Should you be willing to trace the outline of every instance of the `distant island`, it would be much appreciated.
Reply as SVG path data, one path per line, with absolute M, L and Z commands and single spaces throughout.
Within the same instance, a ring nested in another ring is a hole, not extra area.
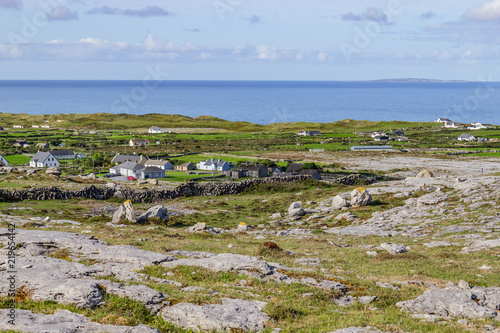
M 385 79 L 371 80 L 357 81 L 360 82 L 379 82 L 398 83 L 465 83 L 470 82 L 472 81 L 462 80 L 445 80 L 433 79 L 413 78 L 394 78 L 390 79 Z

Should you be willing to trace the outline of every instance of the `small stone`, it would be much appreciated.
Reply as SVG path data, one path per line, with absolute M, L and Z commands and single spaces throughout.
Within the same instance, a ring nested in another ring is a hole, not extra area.
M 467 325 L 470 323 L 465 319 L 461 319 L 457 321 L 458 324 L 463 325 Z
M 470 290 L 472 288 L 469 283 L 463 280 L 460 280 L 458 284 L 458 287 L 461 289 L 466 290 Z
M 375 257 L 379 254 L 375 251 L 367 251 L 366 254 L 371 257 Z

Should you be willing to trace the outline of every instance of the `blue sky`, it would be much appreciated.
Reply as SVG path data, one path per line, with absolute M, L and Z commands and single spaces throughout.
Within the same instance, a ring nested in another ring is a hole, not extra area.
M 500 0 L 420 0 L 321 1 L 317 0 L 147 0 L 143 1 L 113 0 L 0 0 L 0 79 L 125 79 L 140 80 L 148 75 L 148 68 L 158 68 L 167 80 L 357 80 L 408 77 L 486 81 L 500 81 Z

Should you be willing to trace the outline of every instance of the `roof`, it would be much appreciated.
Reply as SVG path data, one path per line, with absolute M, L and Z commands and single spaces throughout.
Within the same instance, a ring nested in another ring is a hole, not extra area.
M 258 171 L 263 168 L 265 168 L 263 165 L 259 164 L 248 164 L 244 163 L 246 164 L 241 164 L 238 169 L 240 171 Z
M 228 162 L 220 160 L 215 160 L 211 159 L 209 160 L 204 161 L 206 162 L 202 162 L 204 166 L 209 166 L 216 165 L 214 166 L 219 167 Z
M 469 138 L 474 136 L 471 134 L 464 134 L 466 133 L 462 134 L 458 137 L 461 138 Z
M 171 163 L 167 160 L 149 160 L 144 164 L 149 165 L 153 165 L 164 166 L 169 163 Z
M 149 142 L 149 140 L 147 139 L 131 139 L 132 142 Z
M 52 155 L 50 152 L 38 152 L 33 156 L 32 161 L 39 162 L 39 161 L 43 163 L 44 161 Z
M 129 161 L 135 162 L 139 162 L 141 158 L 142 155 L 119 154 L 117 154 L 112 160 L 113 163 L 119 163 Z
M 64 155 L 74 155 L 74 154 L 73 150 L 52 150 L 50 153 L 55 156 L 55 155 L 59 156 Z
M 303 165 L 305 164 L 299 163 L 291 163 L 289 166 L 288 164 L 287 171 L 298 171 L 305 166 Z
M 117 166 L 118 169 L 125 169 L 135 171 L 141 171 L 139 170 L 145 167 L 141 165 L 134 162 L 127 161 Z
M 194 164 L 191 162 L 186 162 L 188 163 L 183 163 L 178 166 L 188 166 Z
M 163 172 L 163 170 L 159 168 L 155 167 L 142 167 L 142 169 L 138 170 L 138 171 L 146 173 L 157 172 Z
M 304 169 L 300 171 L 300 174 L 305 175 L 312 175 L 318 172 L 318 173 L 320 172 L 316 169 Z

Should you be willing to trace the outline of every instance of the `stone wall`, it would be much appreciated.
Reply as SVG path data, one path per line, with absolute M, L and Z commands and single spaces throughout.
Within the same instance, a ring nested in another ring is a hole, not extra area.
M 311 179 L 309 176 L 297 175 L 298 176 L 280 177 L 275 177 L 255 179 L 249 179 L 237 182 L 225 182 L 219 183 L 215 182 L 203 183 L 190 182 L 182 184 L 172 190 L 156 189 L 136 190 L 128 188 L 112 187 L 105 186 L 97 187 L 93 185 L 76 191 L 70 190 L 63 190 L 53 186 L 19 190 L 14 190 L 0 189 L 0 198 L 7 200 L 62 200 L 74 198 L 81 198 L 103 200 L 115 197 L 124 200 L 131 200 L 137 203 L 150 203 L 155 201 L 173 199 L 182 196 L 214 196 L 238 194 L 242 192 L 246 189 L 254 185 L 281 182 L 305 181 Z

